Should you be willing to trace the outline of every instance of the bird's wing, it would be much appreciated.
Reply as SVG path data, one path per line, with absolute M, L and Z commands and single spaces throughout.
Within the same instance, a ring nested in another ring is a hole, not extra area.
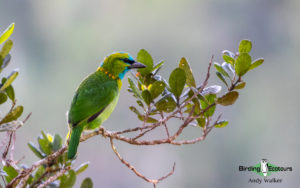
M 118 94 L 118 87 L 116 81 L 105 78 L 103 76 L 96 73 L 93 73 L 82 82 L 74 95 L 69 114 L 68 120 L 71 126 L 73 127 L 84 121 L 91 121 L 101 114 L 105 109 L 113 100 Z

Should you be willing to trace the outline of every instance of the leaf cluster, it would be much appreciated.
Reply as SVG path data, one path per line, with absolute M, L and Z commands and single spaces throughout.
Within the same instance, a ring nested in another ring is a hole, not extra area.
M 226 85 L 227 91 L 220 95 L 222 87 L 218 85 L 213 85 L 209 86 L 205 83 L 197 84 L 194 77 L 192 69 L 186 58 L 181 58 L 177 67 L 173 70 L 168 78 L 164 78 L 158 74 L 164 63 L 165 62 L 161 61 L 155 64 L 151 55 L 144 49 L 140 50 L 137 55 L 137 60 L 145 65 L 147 68 L 139 69 L 136 75 L 132 78 L 128 78 L 129 86 L 128 91 L 132 93 L 136 100 L 138 107 L 130 106 L 130 110 L 136 114 L 139 120 L 145 123 L 157 123 L 158 115 L 163 116 L 161 115 L 179 112 L 181 117 L 194 116 L 198 126 L 204 128 L 214 114 L 217 104 L 225 106 L 234 104 L 239 95 L 238 90 L 244 88 L 246 83 L 241 78 L 249 71 L 257 67 L 263 63 L 263 59 L 260 58 L 252 62 L 249 53 L 252 47 L 252 43 L 248 40 L 242 40 L 239 45 L 237 54 L 227 50 L 223 50 L 223 57 L 224 61 L 222 64 L 214 63 L 217 77 Z M 217 121 L 215 127 L 224 127 L 229 123 L 226 121 Z
M 0 117 L 0 132 L 12 131 L 17 129 L 18 127 L 22 125 L 22 123 L 18 122 L 17 119 L 22 115 L 23 111 L 23 106 L 19 105 L 20 106 L 16 106 L 15 92 L 13 87 L 12 84 L 19 74 L 17 70 L 13 70 L 8 76 L 2 76 L 1 74 L 0 93 L 0 106 L 8 101 L 11 101 L 11 108 L 6 114 L 4 117 Z M 11 56 L 10 52 L 13 46 L 13 42 L 9 39 L 10 36 L 13 32 L 14 26 L 13 22 L 5 31 L 1 33 L 0 38 L 0 46 L 3 42 L 4 43 L 1 48 L 0 55 L 0 73 L 8 66 L 11 60 Z
M 73 187 L 76 181 L 78 175 L 86 170 L 89 166 L 89 162 L 86 162 L 80 165 L 75 169 L 72 169 L 73 161 L 68 159 L 66 153 L 64 153 L 48 163 L 49 164 L 42 165 L 33 173 L 28 178 L 25 185 L 27 185 L 30 187 L 34 187 L 42 184 L 52 176 L 53 176 L 58 172 L 64 169 L 69 169 L 55 181 L 50 183 L 49 186 L 55 188 L 55 187 L 60 188 L 69 188 Z M 53 153 L 57 151 L 63 147 L 63 141 L 61 137 L 57 134 L 54 136 L 48 133 L 47 134 L 42 131 L 40 136 L 38 138 L 38 147 L 33 144 L 32 142 L 28 143 L 29 148 L 39 159 L 43 159 Z M 12 166 L 4 166 L 2 170 L 3 170 L 3 175 L 8 183 L 13 179 L 19 175 L 22 171 L 28 168 L 26 165 L 21 165 L 21 167 L 16 169 Z M 92 182 L 88 177 L 89 180 L 84 180 L 82 183 L 83 187 L 92 188 Z

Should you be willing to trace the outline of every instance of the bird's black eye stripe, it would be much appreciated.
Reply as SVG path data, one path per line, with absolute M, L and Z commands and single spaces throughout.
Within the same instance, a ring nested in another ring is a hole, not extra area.
M 134 60 L 131 60 L 127 58 L 123 58 L 125 59 L 122 59 L 125 63 L 132 64 L 134 63 Z

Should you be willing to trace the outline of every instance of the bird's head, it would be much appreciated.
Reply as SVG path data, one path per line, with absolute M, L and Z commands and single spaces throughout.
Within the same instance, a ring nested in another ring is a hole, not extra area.
M 122 79 L 127 72 L 132 69 L 141 68 L 145 68 L 146 66 L 140 63 L 135 61 L 128 53 L 122 52 L 115 52 L 105 57 L 103 61 L 100 65 L 100 70 L 107 73 L 116 78 L 118 78 Z

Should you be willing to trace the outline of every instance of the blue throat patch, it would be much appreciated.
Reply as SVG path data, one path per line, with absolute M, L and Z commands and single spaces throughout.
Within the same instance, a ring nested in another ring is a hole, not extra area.
M 118 77 L 122 80 L 127 72 L 131 69 L 127 68 L 125 70 L 118 75 Z

